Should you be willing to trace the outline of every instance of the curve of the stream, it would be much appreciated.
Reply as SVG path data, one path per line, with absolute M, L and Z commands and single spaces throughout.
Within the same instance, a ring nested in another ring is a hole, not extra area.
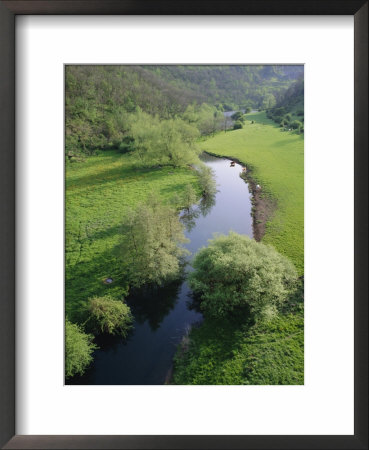
M 191 308 L 190 292 L 186 281 L 182 280 L 168 286 L 137 295 L 127 299 L 135 318 L 134 330 L 126 341 L 119 337 L 104 336 L 97 339 L 97 343 L 100 348 L 96 351 L 93 364 L 83 376 L 74 378 L 69 384 L 108 385 L 152 385 L 164 383 L 177 346 L 191 324 L 200 321 L 202 317 L 200 313 Z M 216 233 L 228 234 L 230 230 L 252 237 L 251 196 L 247 185 L 239 175 L 243 167 L 236 163 L 232 168 L 229 159 L 219 158 L 204 154 L 201 159 L 213 170 L 218 190 L 213 202 L 201 204 L 189 212 L 183 212 L 181 216 L 187 227 L 186 235 L 191 241 L 185 246 L 193 255 L 202 247 L 207 245 L 207 241 Z

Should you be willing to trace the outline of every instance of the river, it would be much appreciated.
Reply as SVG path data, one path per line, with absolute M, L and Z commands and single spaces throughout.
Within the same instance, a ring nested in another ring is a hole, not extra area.
M 149 385 L 164 384 L 177 346 L 190 326 L 202 320 L 202 314 L 191 308 L 190 291 L 186 282 L 182 280 L 169 286 L 130 296 L 127 300 L 135 318 L 134 329 L 127 340 L 114 336 L 101 336 L 96 339 L 99 348 L 95 353 L 94 362 L 82 377 L 73 377 L 67 384 L 108 385 Z M 238 164 L 231 168 L 229 160 L 204 154 L 201 159 L 214 171 L 218 191 L 213 202 L 194 207 L 190 214 L 184 212 L 180 215 L 187 226 L 186 236 L 191 240 L 185 245 L 192 255 L 205 245 L 215 232 L 226 234 L 231 230 L 252 237 L 251 196 L 246 183 L 239 177 L 242 167 Z

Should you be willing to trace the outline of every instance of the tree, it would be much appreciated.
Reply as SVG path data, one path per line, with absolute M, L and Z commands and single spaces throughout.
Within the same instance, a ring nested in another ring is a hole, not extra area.
M 113 334 L 119 334 L 125 337 L 132 326 L 133 317 L 130 308 L 122 301 L 116 300 L 109 296 L 105 296 L 101 297 L 95 297 L 88 300 L 88 306 L 87 306 L 94 329 L 98 332 Z
M 237 121 L 241 121 L 243 118 L 243 113 L 242 111 L 238 111 L 234 113 L 231 116 L 232 120 Z
M 123 223 L 122 241 L 120 247 L 120 255 L 126 275 L 131 285 L 138 287 L 142 285 L 151 283 L 160 284 L 177 278 L 180 274 L 180 261 L 183 256 L 188 253 L 180 244 L 187 242 L 183 232 L 184 228 L 175 209 L 159 203 L 155 195 L 151 195 L 146 204 L 141 204 L 135 209 L 127 213 Z
M 241 129 L 243 128 L 243 125 L 241 121 L 236 121 L 233 127 L 234 130 Z
M 68 378 L 77 374 L 82 375 L 87 367 L 89 366 L 93 359 L 92 355 L 94 350 L 98 348 L 92 341 L 94 336 L 85 333 L 79 325 L 71 323 L 67 318 L 65 325 L 65 376 Z
M 202 194 L 205 197 L 211 197 L 215 196 L 216 192 L 216 184 L 213 173 L 212 169 L 204 164 L 200 165 L 197 169 L 198 181 L 201 188 Z
M 183 197 L 184 205 L 183 205 L 186 210 L 189 211 L 192 205 L 196 203 L 197 199 L 196 193 L 191 184 L 189 184 L 185 186 Z
M 195 270 L 189 276 L 190 286 L 200 300 L 200 305 L 205 314 L 214 317 L 224 317 L 231 313 L 251 315 L 257 320 L 264 320 L 272 317 L 277 313 L 277 309 L 294 289 L 297 281 L 297 272 L 289 260 L 275 251 L 273 247 L 262 244 L 245 236 L 232 232 L 228 236 L 220 235 L 211 240 L 208 247 L 201 249 L 196 255 L 192 264 Z

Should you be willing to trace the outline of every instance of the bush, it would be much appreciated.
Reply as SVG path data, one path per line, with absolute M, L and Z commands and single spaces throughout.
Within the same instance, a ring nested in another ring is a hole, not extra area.
M 77 374 L 82 375 L 87 367 L 89 366 L 93 359 L 92 354 L 94 350 L 98 348 L 93 342 L 92 344 L 93 336 L 85 333 L 81 327 L 72 323 L 67 318 L 65 325 L 65 375 L 67 379 Z
M 238 120 L 239 121 L 236 121 L 233 127 L 234 130 L 241 129 L 243 128 L 243 126 L 242 122 Z
M 125 136 L 127 137 L 124 137 L 118 148 L 121 153 L 127 153 L 131 152 L 135 150 L 134 142 L 135 142 L 133 137 L 129 136 Z
M 290 125 L 292 129 L 296 129 L 298 130 L 302 127 L 302 123 L 300 121 L 296 120 L 294 121 L 290 124 Z
M 236 121 L 241 120 L 242 120 L 243 116 L 243 112 L 242 111 L 239 111 L 235 112 L 235 113 L 231 115 L 232 120 Z
M 108 296 L 102 297 L 95 297 L 88 300 L 88 308 L 94 329 L 98 332 L 112 334 L 121 334 L 124 338 L 132 327 L 132 323 L 133 319 L 130 308 L 122 301 L 116 300 Z
M 278 308 L 295 288 L 297 280 L 297 272 L 289 260 L 275 251 L 273 247 L 265 245 L 242 235 L 232 232 L 227 236 L 221 235 L 211 240 L 209 246 L 200 250 L 196 255 L 192 264 L 195 270 L 189 276 L 189 282 L 192 289 L 200 301 L 200 306 L 204 313 L 215 318 L 221 318 L 233 313 L 250 315 L 259 320 L 269 319 L 276 314 Z

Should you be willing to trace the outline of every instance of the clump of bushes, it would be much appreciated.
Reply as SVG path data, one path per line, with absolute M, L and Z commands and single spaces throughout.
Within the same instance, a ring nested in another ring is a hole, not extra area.
M 87 367 L 89 366 L 93 359 L 92 355 L 94 350 L 98 348 L 93 342 L 93 335 L 85 333 L 82 327 L 76 324 L 72 323 L 67 318 L 65 325 L 65 375 L 67 379 L 77 374 L 82 375 Z
M 233 127 L 234 130 L 241 129 L 243 128 L 243 123 L 240 121 L 236 121 Z
M 114 299 L 109 296 L 104 296 L 102 297 L 95 297 L 88 300 L 87 308 L 90 314 L 89 323 L 96 333 L 119 334 L 126 338 L 128 331 L 132 328 L 133 317 L 129 306 L 122 301 Z
M 273 247 L 259 243 L 245 236 L 232 232 L 228 236 L 220 235 L 211 240 L 208 247 L 201 249 L 196 255 L 192 264 L 195 270 L 189 276 L 189 283 L 200 303 L 200 307 L 206 316 L 217 318 L 223 318 L 233 314 L 251 316 L 257 321 L 271 320 L 277 313 L 278 309 L 291 293 L 295 290 L 297 281 L 297 273 L 292 263 L 285 257 L 276 252 Z

